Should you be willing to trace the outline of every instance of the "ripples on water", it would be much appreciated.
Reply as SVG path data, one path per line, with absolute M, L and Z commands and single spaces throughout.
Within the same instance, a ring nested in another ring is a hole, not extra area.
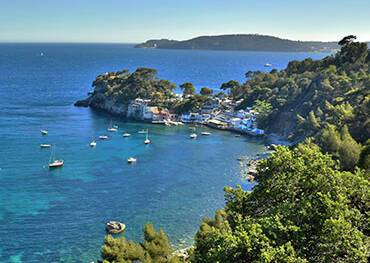
M 96 149 L 89 148 L 89 142 L 101 134 L 105 133 L 111 118 L 105 114 L 93 112 L 89 109 L 72 107 L 75 100 L 85 97 L 95 76 L 101 73 L 126 68 L 133 70 L 141 65 L 158 69 L 160 76 L 178 84 L 190 80 L 199 88 L 203 86 L 218 87 L 224 82 L 233 79 L 242 81 L 247 70 L 264 70 L 263 65 L 268 62 L 279 68 L 285 67 L 289 60 L 313 56 L 319 59 L 324 54 L 232 52 L 133 49 L 130 45 L 94 45 L 0 44 L 0 262 L 88 262 L 97 258 L 104 235 L 105 222 L 112 219 L 123 221 L 127 226 L 126 237 L 141 240 L 143 224 L 150 221 L 157 227 L 164 228 L 175 245 L 185 245 L 190 243 L 202 217 L 211 215 L 224 204 L 222 187 L 242 183 L 247 188 L 251 187 L 240 179 L 237 157 L 244 155 L 252 156 L 264 150 L 262 141 L 240 137 L 236 138 L 229 133 L 212 130 L 213 135 L 192 140 L 188 138 L 190 132 L 187 127 L 166 127 L 114 120 L 121 127 L 108 141 L 99 141 Z M 63 158 L 66 165 L 61 169 L 50 171 L 46 168 L 50 154 L 50 149 L 39 149 L 39 143 L 56 144 L 57 157 Z M 141 135 L 135 132 L 148 127 L 153 144 L 145 146 Z M 129 156 L 138 157 L 136 165 L 127 165 L 126 160 Z M 39 130 L 45 128 L 49 130 L 49 136 L 41 136 Z M 126 130 L 133 135 L 126 139 L 120 135 Z

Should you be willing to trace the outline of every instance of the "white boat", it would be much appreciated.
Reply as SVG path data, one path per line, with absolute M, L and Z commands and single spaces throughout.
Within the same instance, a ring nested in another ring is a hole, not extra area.
M 55 168 L 62 167 L 64 165 L 64 161 L 62 160 L 54 160 L 53 162 L 49 163 L 49 168 Z
M 107 131 L 112 132 L 117 132 L 118 130 L 118 126 L 114 125 L 112 125 L 112 121 L 111 121 L 109 126 L 107 130 Z
M 197 134 L 193 133 L 191 134 L 190 135 L 191 140 L 192 139 L 196 139 L 197 138 Z
M 90 147 L 96 147 L 97 144 L 95 140 L 94 140 L 90 143 Z
M 144 142 L 144 144 L 150 144 L 151 142 L 148 137 L 148 129 L 146 132 L 146 138 Z
M 62 167 L 64 165 L 64 161 L 62 160 L 55 159 L 55 146 L 51 154 L 48 166 L 49 166 L 50 169 L 55 168 Z
M 267 63 L 263 66 L 268 67 L 272 67 L 272 64 L 268 63 Z
M 43 135 L 47 135 L 48 133 L 48 131 L 46 130 L 40 130 L 41 134 Z
M 122 137 L 123 136 L 124 137 L 128 137 L 132 135 L 129 133 L 123 133 Z
M 148 131 L 144 130 L 141 130 L 137 132 L 140 134 L 144 134 Z
M 51 148 L 51 144 L 40 144 L 40 148 Z
M 118 125 L 113 125 L 112 127 L 116 129 L 118 129 Z
M 111 221 L 106 224 L 106 231 L 111 234 L 116 234 L 120 233 L 124 231 L 126 227 L 125 224 L 115 221 Z
M 201 134 L 205 136 L 208 136 L 212 134 L 209 132 L 202 132 Z
M 107 135 L 100 135 L 99 138 L 101 140 L 105 140 L 109 138 Z
M 127 160 L 127 161 L 129 164 L 134 163 L 138 160 L 137 159 L 132 157 L 129 157 Z

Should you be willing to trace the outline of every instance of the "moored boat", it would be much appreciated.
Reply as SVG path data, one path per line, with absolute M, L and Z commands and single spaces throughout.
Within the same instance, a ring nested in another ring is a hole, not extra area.
M 49 169 L 61 167 L 64 165 L 64 161 L 62 160 L 60 160 L 55 158 L 55 146 L 51 153 L 49 163 L 48 165 Z
M 48 164 L 49 168 L 55 168 L 62 167 L 64 165 L 64 161 L 62 160 L 55 160 L 52 162 Z
M 191 140 L 192 139 L 196 139 L 197 138 L 197 134 L 193 133 L 191 134 L 190 135 Z
M 51 148 L 51 144 L 40 144 L 40 148 Z
M 112 125 L 112 121 L 111 121 L 109 126 L 107 130 L 109 132 L 117 132 L 118 130 L 118 126 L 116 125 Z
M 148 137 L 148 129 L 146 132 L 146 138 L 144 142 L 144 144 L 150 144 L 151 142 Z
M 90 147 L 96 147 L 97 144 L 95 140 L 94 140 L 90 143 Z
M 201 134 L 205 136 L 208 136 L 212 134 L 209 132 L 202 132 Z
M 107 135 L 100 135 L 99 138 L 101 140 L 105 140 L 109 138 Z
M 106 231 L 111 234 L 116 234 L 120 233 L 124 231 L 126 226 L 122 223 L 117 221 L 109 221 L 106 225 Z
M 40 130 L 41 134 L 43 135 L 47 135 L 48 133 L 48 131 L 46 130 Z
M 123 133 L 122 137 L 123 136 L 124 137 L 128 137 L 132 135 L 129 133 Z
M 132 157 L 129 157 L 127 160 L 127 161 L 129 164 L 134 163 L 136 163 L 137 159 Z

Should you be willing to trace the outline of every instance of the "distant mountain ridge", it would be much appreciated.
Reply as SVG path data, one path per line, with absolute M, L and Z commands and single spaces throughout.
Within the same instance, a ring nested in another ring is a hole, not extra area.
M 185 49 L 208 50 L 233 50 L 256 51 L 270 51 L 293 52 L 305 52 L 326 51 L 330 51 L 335 49 L 339 49 L 337 42 L 304 41 L 299 41 L 284 39 L 272 36 L 253 34 L 234 34 L 232 35 L 202 36 L 183 41 L 163 39 L 155 40 L 149 40 L 134 47 L 139 48 L 147 48 L 170 49 Z

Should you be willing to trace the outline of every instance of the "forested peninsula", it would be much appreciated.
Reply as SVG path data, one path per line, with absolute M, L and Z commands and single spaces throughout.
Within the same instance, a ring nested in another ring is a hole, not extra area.
M 149 40 L 143 43 L 136 45 L 137 48 L 147 48 L 170 49 L 183 49 L 206 50 L 229 50 L 252 51 L 263 51 L 286 52 L 306 52 L 329 51 L 334 50 L 339 48 L 339 45 L 335 42 L 305 41 L 297 41 L 279 38 L 272 36 L 253 34 L 234 34 L 232 35 L 206 36 L 202 36 L 182 41 L 164 39 L 154 40 Z
M 258 104 L 260 112 L 259 122 L 266 130 L 284 135 L 295 144 L 289 147 L 278 146 L 268 158 L 259 161 L 256 176 L 257 183 L 252 191 L 245 191 L 241 187 L 225 188 L 225 207 L 216 212 L 214 218 L 205 218 L 201 224 L 192 247 L 188 249 L 186 255 L 176 253 L 164 231 L 156 231 L 150 223 L 144 227 L 144 240 L 138 243 L 128 240 L 124 236 L 116 238 L 111 236 L 106 236 L 102 249 L 103 262 L 199 262 L 204 263 L 285 262 L 368 262 L 370 253 L 370 180 L 370 118 L 370 53 L 366 43 L 355 42 L 355 36 L 347 36 L 339 42 L 340 51 L 321 60 L 291 61 L 285 70 L 273 70 L 269 73 L 257 72 L 246 72 L 247 80 L 244 85 L 232 80 L 222 85 L 223 92 L 235 100 L 243 101 L 237 107 Z

